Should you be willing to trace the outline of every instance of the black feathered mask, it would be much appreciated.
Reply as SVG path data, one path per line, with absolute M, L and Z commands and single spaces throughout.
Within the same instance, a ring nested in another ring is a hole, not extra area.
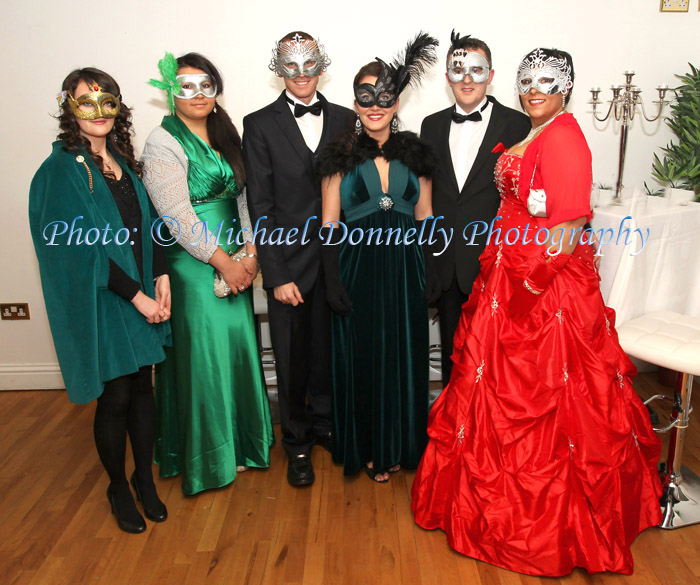
M 400 54 L 389 64 L 376 57 L 376 61 L 382 65 L 382 70 L 374 85 L 366 83 L 358 85 L 354 89 L 355 96 L 359 106 L 367 108 L 377 105 L 381 108 L 390 108 L 395 104 L 400 93 L 411 83 L 415 85 L 419 84 L 427 66 L 434 64 L 437 60 L 435 48 L 439 45 L 438 40 L 425 33 L 419 33 L 416 38 L 408 43 L 404 52 Z

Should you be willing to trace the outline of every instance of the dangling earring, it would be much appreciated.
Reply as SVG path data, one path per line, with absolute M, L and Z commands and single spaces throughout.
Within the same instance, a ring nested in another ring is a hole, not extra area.
M 391 133 L 396 134 L 398 131 L 399 124 L 396 112 L 393 116 L 391 123 L 391 129 L 390 127 Z
M 363 126 L 361 122 L 359 114 L 357 114 L 355 125 L 355 132 L 356 136 L 361 134 L 363 130 Z
M 213 113 L 217 114 L 217 103 L 215 100 L 215 104 L 213 109 Z

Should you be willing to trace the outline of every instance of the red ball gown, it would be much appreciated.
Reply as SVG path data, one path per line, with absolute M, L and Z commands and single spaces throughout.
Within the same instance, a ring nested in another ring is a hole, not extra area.
M 504 152 L 496 165 L 496 180 L 503 201 L 488 244 L 481 257 L 481 272 L 464 307 L 455 338 L 451 381 L 432 407 L 429 422 L 429 444 L 420 463 L 412 489 L 412 507 L 416 523 L 424 528 L 445 530 L 450 547 L 466 555 L 510 570 L 533 575 L 562 576 L 581 566 L 590 572 L 610 571 L 629 574 L 634 570 L 630 546 L 641 531 L 662 521 L 659 503 L 661 488 L 656 467 L 662 444 L 651 428 L 648 413 L 631 385 L 636 369 L 620 347 L 614 325 L 615 312 L 603 304 L 591 246 L 579 243 L 567 264 L 543 292 L 528 317 L 515 321 L 509 317 L 508 302 L 516 286 L 521 286 L 536 256 L 542 255 L 544 234 L 536 231 L 590 214 L 590 152 L 577 123 L 570 114 L 561 114 L 531 142 L 523 157 Z M 532 217 L 525 206 L 530 188 L 544 188 L 547 196 L 547 217 Z

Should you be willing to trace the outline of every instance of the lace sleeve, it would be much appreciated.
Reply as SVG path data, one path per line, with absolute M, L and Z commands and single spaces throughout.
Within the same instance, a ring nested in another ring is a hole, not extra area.
M 244 240 L 247 244 L 253 242 L 253 234 L 252 225 L 248 208 L 247 197 L 247 191 L 244 187 L 243 191 L 237 199 L 238 209 L 241 229 L 245 235 Z
M 165 217 L 173 218 L 165 222 L 171 234 L 183 248 L 200 261 L 207 263 L 218 246 L 216 237 L 208 230 L 205 234 L 199 219 L 190 202 L 187 178 L 188 161 L 180 144 L 166 131 L 159 127 L 150 134 L 145 144 L 142 159 L 144 166 L 144 175 L 143 180 L 153 204 L 161 218 Z

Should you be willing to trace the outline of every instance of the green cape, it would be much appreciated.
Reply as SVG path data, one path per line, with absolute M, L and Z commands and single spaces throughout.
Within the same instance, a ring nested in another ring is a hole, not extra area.
M 46 308 L 56 351 L 69 398 L 76 403 L 87 403 L 101 395 L 106 381 L 137 371 L 139 367 L 164 360 L 163 345 L 169 343 L 170 323 L 149 324 L 133 305 L 108 289 L 109 263 L 110 258 L 136 281 L 142 281 L 128 240 L 141 237 L 143 245 L 143 281 L 140 290 L 154 298 L 152 268 L 153 242 L 150 230 L 156 215 L 141 181 L 128 167 L 123 159 L 113 153 L 123 170 L 130 175 L 138 196 L 142 214 L 140 233 L 127 234 L 112 195 L 101 173 L 86 152 L 81 153 L 92 174 L 93 188 L 90 192 L 88 173 L 83 163 L 76 160 L 76 155 L 65 150 L 63 141 L 53 143 L 53 151 L 34 176 L 29 193 L 29 215 L 31 232 L 39 265 Z

